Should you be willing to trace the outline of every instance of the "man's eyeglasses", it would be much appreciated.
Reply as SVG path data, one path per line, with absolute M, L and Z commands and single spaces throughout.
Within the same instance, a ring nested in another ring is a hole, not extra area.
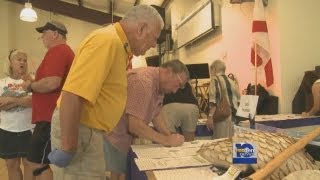
M 178 78 L 180 83 L 179 87 L 180 89 L 184 89 L 185 87 L 185 82 L 184 84 L 179 74 L 176 74 Z

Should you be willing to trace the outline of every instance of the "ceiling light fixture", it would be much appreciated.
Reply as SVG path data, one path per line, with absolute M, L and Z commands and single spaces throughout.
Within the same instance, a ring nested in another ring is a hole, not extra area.
M 30 1 L 28 0 L 29 1 L 25 3 L 25 5 L 24 10 L 23 8 L 20 14 L 20 18 L 22 21 L 33 22 L 37 21 L 37 17 L 38 18 L 36 13 L 32 8 L 32 4 L 28 2 Z

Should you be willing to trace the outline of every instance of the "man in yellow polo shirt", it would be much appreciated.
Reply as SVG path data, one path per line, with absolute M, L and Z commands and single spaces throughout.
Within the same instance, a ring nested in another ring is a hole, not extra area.
M 51 138 L 53 151 L 49 155 L 54 175 L 54 179 L 87 179 L 105 179 L 105 166 L 103 148 L 103 133 L 108 133 L 115 127 L 124 111 L 127 95 L 127 85 L 126 70 L 128 63 L 128 57 L 143 55 L 149 49 L 156 46 L 156 42 L 164 25 L 164 22 L 159 14 L 153 7 L 146 5 L 139 5 L 132 8 L 123 18 L 120 22 L 94 31 L 82 42 L 76 53 L 75 58 L 70 70 L 57 105 L 52 121 Z

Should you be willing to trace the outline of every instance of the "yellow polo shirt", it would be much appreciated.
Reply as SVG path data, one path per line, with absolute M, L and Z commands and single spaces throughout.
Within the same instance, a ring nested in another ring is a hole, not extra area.
M 127 84 L 126 69 L 128 61 L 128 56 L 131 55 L 131 50 L 124 32 L 119 23 L 98 29 L 91 33 L 81 44 L 77 52 L 63 88 L 63 90 L 77 95 L 85 99 L 81 114 L 81 123 L 89 127 L 109 132 L 115 127 L 124 111 L 127 97 Z M 58 108 L 60 105 L 60 97 L 57 103 Z

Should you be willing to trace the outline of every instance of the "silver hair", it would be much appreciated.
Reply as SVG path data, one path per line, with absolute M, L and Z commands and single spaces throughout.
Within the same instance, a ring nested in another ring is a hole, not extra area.
M 171 68 L 173 72 L 177 74 L 180 73 L 184 73 L 186 76 L 188 81 L 190 77 L 189 74 L 189 72 L 185 64 L 179 60 L 175 59 L 176 60 L 172 60 L 168 61 L 161 65 L 161 67 L 166 68 Z
M 217 74 L 219 73 L 223 73 L 224 75 L 226 68 L 226 66 L 224 62 L 220 60 L 215 60 L 215 62 L 214 60 L 210 66 L 210 71 L 211 73 L 214 72 Z
M 126 13 L 122 19 L 122 21 L 127 22 L 147 22 L 147 24 L 154 24 L 156 21 L 160 26 L 162 30 L 164 26 L 164 24 L 163 19 L 156 9 L 151 6 L 147 5 L 137 5 L 132 8 Z

